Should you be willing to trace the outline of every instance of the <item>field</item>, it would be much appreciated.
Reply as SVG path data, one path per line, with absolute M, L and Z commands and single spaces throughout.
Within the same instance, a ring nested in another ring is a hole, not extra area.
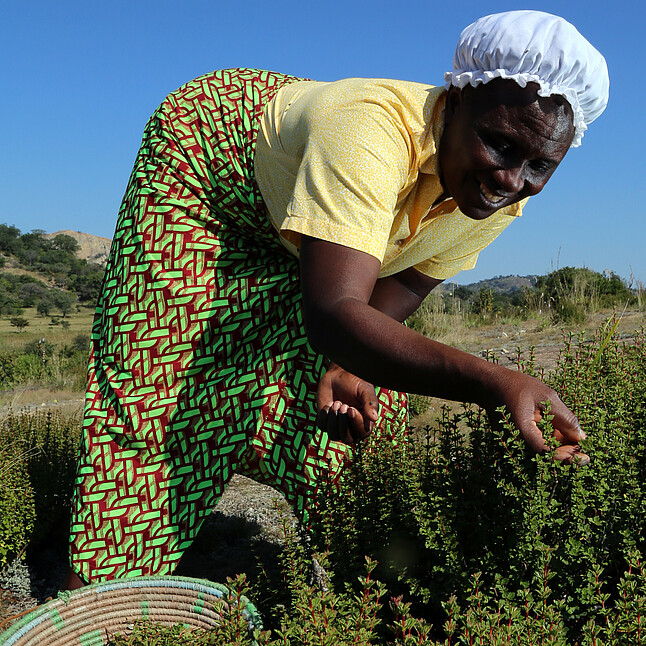
M 260 608 L 271 631 L 256 635 L 257 643 L 458 644 L 640 644 L 642 609 L 646 610 L 646 581 L 641 572 L 641 506 L 646 496 L 644 379 L 646 375 L 643 329 L 646 317 L 640 302 L 622 312 L 599 308 L 573 327 L 552 323 L 544 313 L 505 315 L 489 310 L 475 317 L 429 300 L 420 318 L 409 324 L 441 341 L 550 378 L 578 413 L 590 436 L 591 468 L 559 467 L 544 458 L 529 457 L 511 429 L 493 431 L 475 409 L 430 398 L 412 397 L 411 449 L 392 450 L 392 443 L 374 437 L 341 483 L 323 501 L 309 540 L 303 541 L 290 510 L 274 491 L 237 476 L 182 562 L 178 573 L 221 581 L 245 571 L 252 588 L 245 591 Z M 84 371 L 92 312 L 85 307 L 64 317 L 43 317 L 28 309 L 21 315 L 30 323 L 22 331 L 0 318 L 0 356 L 13 380 L 0 389 L 0 509 L 7 516 L 0 520 L 0 614 L 7 616 L 43 601 L 57 590 L 65 569 L 66 511 L 82 404 Z M 313 563 L 324 565 L 324 581 L 312 577 Z M 465 540 L 477 525 L 481 538 Z M 244 636 L 226 643 L 251 643 Z M 366 574 L 364 555 L 371 556 Z M 8 497 L 8 488 L 22 494 Z
M 9 318 L 0 317 L 0 355 L 22 353 L 26 347 L 38 352 L 38 342 L 44 340 L 51 348 L 60 348 L 72 345 L 76 339 L 86 339 L 89 348 L 89 338 L 93 314 L 93 308 L 84 307 L 63 319 L 59 317 L 43 317 L 38 315 L 33 307 L 26 309 L 22 315 L 30 324 L 20 332 L 11 324 Z M 83 389 L 79 386 L 85 375 L 77 371 L 73 373 L 60 372 L 57 376 L 52 375 L 45 379 L 41 376 L 28 380 L 13 388 L 0 388 L 0 410 L 5 410 L 9 406 L 16 411 L 21 408 L 64 403 L 68 409 L 78 405 L 82 398 Z M 52 320 L 57 322 L 52 326 Z M 64 327 L 62 321 L 67 323 Z

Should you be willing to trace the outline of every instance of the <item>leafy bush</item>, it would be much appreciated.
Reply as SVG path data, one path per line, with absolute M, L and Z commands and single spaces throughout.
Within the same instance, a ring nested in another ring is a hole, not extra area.
M 34 546 L 44 539 L 51 539 L 54 532 L 67 532 L 68 519 L 73 480 L 75 474 L 80 422 L 78 415 L 66 417 L 58 413 L 37 411 L 33 413 L 25 412 L 8 414 L 0 422 L 0 564 L 4 564 L 24 551 L 28 545 Z
M 19 331 L 22 331 L 25 327 L 29 326 L 29 322 L 26 318 L 16 316 L 11 318 L 10 321 L 11 326 L 18 328 Z
M 538 278 L 535 289 L 550 309 L 554 323 L 579 324 L 584 322 L 588 313 L 602 307 L 624 306 L 636 302 L 636 296 L 619 276 L 613 272 L 602 274 L 586 268 L 565 267 Z
M 0 389 L 14 388 L 19 385 L 32 383 L 37 381 L 42 385 L 53 385 L 81 390 L 85 386 L 89 346 L 89 335 L 75 335 L 74 339 L 70 345 L 57 346 L 48 342 L 29 342 L 21 352 L 0 351 Z
M 41 376 L 43 371 L 42 361 L 36 355 L 28 354 L 18 354 L 10 352 L 0 352 L 0 388 L 10 388 L 21 383 L 26 383 Z
M 0 566 L 4 566 L 24 551 L 33 530 L 35 517 L 34 492 L 29 480 L 27 468 L 29 449 L 20 439 L 7 435 L 0 430 Z
M 589 436 L 583 447 L 593 460 L 588 467 L 566 466 L 553 462 L 549 456 L 529 456 L 516 431 L 508 424 L 493 428 L 479 409 L 467 407 L 459 414 L 446 413 L 436 429 L 428 429 L 422 438 L 374 438 L 357 452 L 339 483 L 329 483 L 320 498 L 314 530 L 318 548 L 328 551 L 338 581 L 356 581 L 365 554 L 381 562 L 376 574 L 397 594 L 408 596 L 414 611 L 437 628 L 449 621 L 447 603 L 462 609 L 452 621 L 464 629 L 477 615 L 484 623 L 518 621 L 529 631 L 528 623 L 549 621 L 561 643 L 575 643 L 589 633 L 591 624 L 609 631 L 614 605 L 626 626 L 636 631 L 645 596 L 640 554 L 646 552 L 642 518 L 646 492 L 646 406 L 643 386 L 646 376 L 646 345 L 642 334 L 634 345 L 621 345 L 600 336 L 592 343 L 570 339 L 550 380 L 578 415 Z M 622 606 L 627 588 L 633 589 L 634 608 Z M 545 433 L 550 433 L 549 420 L 544 422 Z M 530 362 L 523 369 L 534 370 Z
M 377 644 L 445 646 L 463 644 L 536 646 L 540 644 L 593 646 L 642 644 L 643 618 L 646 608 L 646 577 L 642 556 L 646 551 L 643 518 L 646 489 L 646 337 L 642 331 L 632 343 L 620 343 L 611 337 L 616 325 L 611 320 L 591 339 L 568 337 L 557 368 L 547 379 L 577 413 L 588 435 L 582 446 L 592 459 L 588 467 L 560 465 L 546 456 L 529 455 L 513 426 L 505 422 L 493 427 L 479 409 L 469 405 L 457 414 L 446 409 L 435 427 L 395 437 L 374 437 L 358 449 L 339 480 L 323 483 L 312 514 L 311 543 L 288 534 L 280 579 L 254 581 L 250 594 L 243 577 L 230 582 L 235 601 L 242 593 L 255 599 L 268 629 L 250 634 L 236 604 L 215 633 L 189 636 L 145 626 L 133 644 L 258 644 L 262 645 Z M 23 447 L 38 447 L 49 460 L 30 457 L 24 462 L 35 493 L 37 525 L 47 527 L 49 507 L 66 514 L 71 487 L 78 423 L 40 416 L 33 422 L 18 416 L 0 426 L 0 446 L 6 446 L 10 438 L 19 438 Z M 519 358 L 519 367 L 530 373 L 536 372 L 532 352 L 527 359 Z M 323 574 L 312 575 L 313 556 L 324 566 Z M 41 492 L 55 490 L 58 495 L 38 501 Z M 547 435 L 551 429 L 548 414 L 542 426 Z
M 645 481 L 646 407 L 643 385 L 646 374 L 646 344 L 643 333 L 629 346 L 608 338 L 615 325 L 609 322 L 592 342 L 569 337 L 551 381 L 576 410 L 590 438 L 583 443 L 593 462 L 587 467 L 560 465 L 545 456 L 529 456 L 515 429 L 506 423 L 492 428 L 483 414 L 473 406 L 453 414 L 447 409 L 436 427 L 407 437 L 376 437 L 358 450 L 339 481 L 324 484 L 313 515 L 314 555 L 328 568 L 329 578 L 316 586 L 308 576 L 311 555 L 305 544 L 289 540 L 283 559 L 284 591 L 272 595 L 258 589 L 259 607 L 275 628 L 252 636 L 245 633 L 197 643 L 262 644 L 380 644 L 446 646 L 453 644 L 593 646 L 642 644 L 643 616 L 646 609 L 646 574 L 642 567 Z M 533 373 L 532 354 L 520 367 Z M 365 569 L 365 554 L 381 562 L 368 561 L 368 573 Z M 542 428 L 550 433 L 548 418 Z

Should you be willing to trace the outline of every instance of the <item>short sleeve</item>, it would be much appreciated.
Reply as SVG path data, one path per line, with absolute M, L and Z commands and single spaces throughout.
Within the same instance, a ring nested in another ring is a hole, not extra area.
M 407 131 L 397 113 L 396 107 L 389 102 L 386 88 L 377 88 L 361 99 L 339 100 L 338 96 L 326 96 L 313 102 L 303 116 L 306 126 L 305 147 L 297 174 L 293 194 L 287 206 L 287 216 L 281 226 L 281 235 L 297 247 L 303 234 L 315 237 L 360 250 L 382 260 L 388 240 L 399 193 L 408 178 L 411 154 Z
M 479 251 L 475 251 L 464 256 L 448 259 L 430 259 L 416 265 L 415 268 L 421 273 L 440 280 L 446 280 L 456 275 L 461 271 L 472 269 L 476 266 L 477 260 L 479 255 Z

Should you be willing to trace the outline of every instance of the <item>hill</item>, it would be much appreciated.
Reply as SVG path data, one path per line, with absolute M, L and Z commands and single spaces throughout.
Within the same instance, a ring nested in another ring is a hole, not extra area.
M 57 308 L 64 316 L 75 303 L 94 304 L 97 299 L 104 272 L 110 240 L 78 232 L 66 231 L 49 234 L 37 229 L 23 235 L 17 227 L 0 223 L 0 315 L 19 316 L 25 308 L 36 308 L 39 314 L 45 316 Z
M 109 254 L 111 243 L 111 239 L 77 231 L 67 230 L 62 230 L 52 233 L 46 233 L 45 238 L 52 239 L 61 234 L 69 236 L 75 239 L 79 247 L 76 252 L 77 258 L 86 260 L 89 262 L 105 266 Z
M 509 275 L 505 276 L 498 276 L 461 286 L 472 292 L 477 293 L 482 289 L 490 289 L 494 292 L 505 294 L 511 294 L 525 287 L 532 289 L 536 284 L 539 276 L 533 275 L 522 276 L 514 275 Z M 456 283 L 447 281 L 441 285 L 441 291 L 451 291 L 455 289 Z

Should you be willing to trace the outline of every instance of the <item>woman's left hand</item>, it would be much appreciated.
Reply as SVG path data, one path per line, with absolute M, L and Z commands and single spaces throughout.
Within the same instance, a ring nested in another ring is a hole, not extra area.
M 320 381 L 317 390 L 317 424 L 318 428 L 328 433 L 331 439 L 341 441 L 347 444 L 353 444 L 368 437 L 372 431 L 378 418 L 378 403 L 374 385 L 346 371 L 336 364 L 332 364 Z
M 493 399 L 485 406 L 490 412 L 503 405 L 512 423 L 520 432 L 522 439 L 536 453 L 546 453 L 552 451 L 538 425 L 548 407 L 554 437 L 560 445 L 554 448 L 552 454 L 555 460 L 568 464 L 576 463 L 582 465 L 589 464 L 590 457 L 581 452 L 579 442 L 587 437 L 582 429 L 576 416 L 562 401 L 556 392 L 539 380 L 526 374 L 507 369 L 501 369 L 496 372 L 496 378 L 491 380 Z M 497 422 L 501 422 L 501 417 L 497 412 L 489 417 Z

